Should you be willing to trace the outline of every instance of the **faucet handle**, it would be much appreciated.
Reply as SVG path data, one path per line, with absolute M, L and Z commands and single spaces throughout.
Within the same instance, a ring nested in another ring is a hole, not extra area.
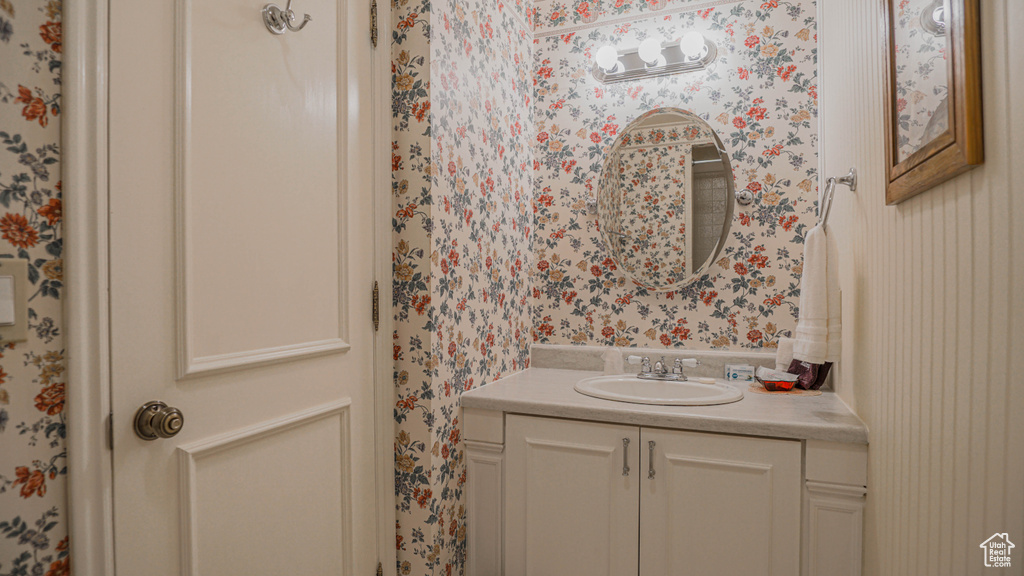
M 652 371 L 651 364 L 649 357 L 644 356 L 642 359 L 641 370 L 642 373 L 649 373 Z
M 673 373 L 683 375 L 683 366 L 692 368 L 700 365 L 700 362 L 696 359 L 691 358 L 689 359 L 676 358 L 674 364 Z
M 668 374 L 668 369 L 667 364 L 664 356 L 662 356 L 659 361 L 656 362 L 654 366 L 654 372 L 661 374 Z

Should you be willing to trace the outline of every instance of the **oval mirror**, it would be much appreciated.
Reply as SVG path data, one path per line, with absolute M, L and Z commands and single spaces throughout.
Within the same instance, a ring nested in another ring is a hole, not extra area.
M 677 290 L 700 277 L 719 254 L 728 234 L 734 203 L 733 177 L 728 157 L 714 129 L 694 114 L 675 108 L 660 108 L 643 114 L 622 131 L 608 153 L 597 190 L 598 224 L 605 244 L 617 264 L 636 284 L 653 291 Z

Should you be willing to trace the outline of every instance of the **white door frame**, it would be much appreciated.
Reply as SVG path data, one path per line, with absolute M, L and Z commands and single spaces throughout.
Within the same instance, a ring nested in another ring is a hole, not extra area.
M 65 58 L 63 66 L 62 177 L 65 184 L 65 276 L 67 288 L 64 309 L 68 387 L 68 507 L 72 565 L 77 576 L 109 576 L 114 574 L 112 455 L 109 446 L 110 380 L 108 254 L 108 26 L 108 0 L 87 0 L 63 4 Z M 372 99 L 375 158 L 373 170 L 375 198 L 374 275 L 380 285 L 380 326 L 374 341 L 375 433 L 378 555 L 386 575 L 394 575 L 396 553 L 394 545 L 395 510 L 393 447 L 394 428 L 392 412 L 394 397 L 392 351 L 391 180 L 390 161 L 391 117 L 390 34 L 390 2 L 378 1 L 379 45 L 373 52 Z M 365 2 L 368 15 L 370 0 L 352 0 Z

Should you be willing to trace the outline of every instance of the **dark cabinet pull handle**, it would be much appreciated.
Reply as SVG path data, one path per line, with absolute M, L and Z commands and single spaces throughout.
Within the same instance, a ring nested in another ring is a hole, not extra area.
M 629 476 L 630 468 L 628 464 L 628 449 L 630 442 L 629 438 L 622 438 L 623 448 L 623 463 L 622 476 Z
M 654 457 L 655 445 L 656 447 L 655 441 L 649 441 L 649 464 L 648 479 L 655 479 Z

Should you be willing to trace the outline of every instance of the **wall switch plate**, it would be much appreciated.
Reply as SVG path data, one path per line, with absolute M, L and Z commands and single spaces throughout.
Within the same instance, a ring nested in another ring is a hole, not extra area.
M 10 275 L 0 275 L 0 326 L 11 326 L 15 325 L 15 302 L 14 277 Z
M 24 259 L 10 258 L 0 258 L 0 344 L 11 342 L 22 342 L 27 340 L 28 326 L 28 302 L 30 284 L 28 280 L 28 261 Z

